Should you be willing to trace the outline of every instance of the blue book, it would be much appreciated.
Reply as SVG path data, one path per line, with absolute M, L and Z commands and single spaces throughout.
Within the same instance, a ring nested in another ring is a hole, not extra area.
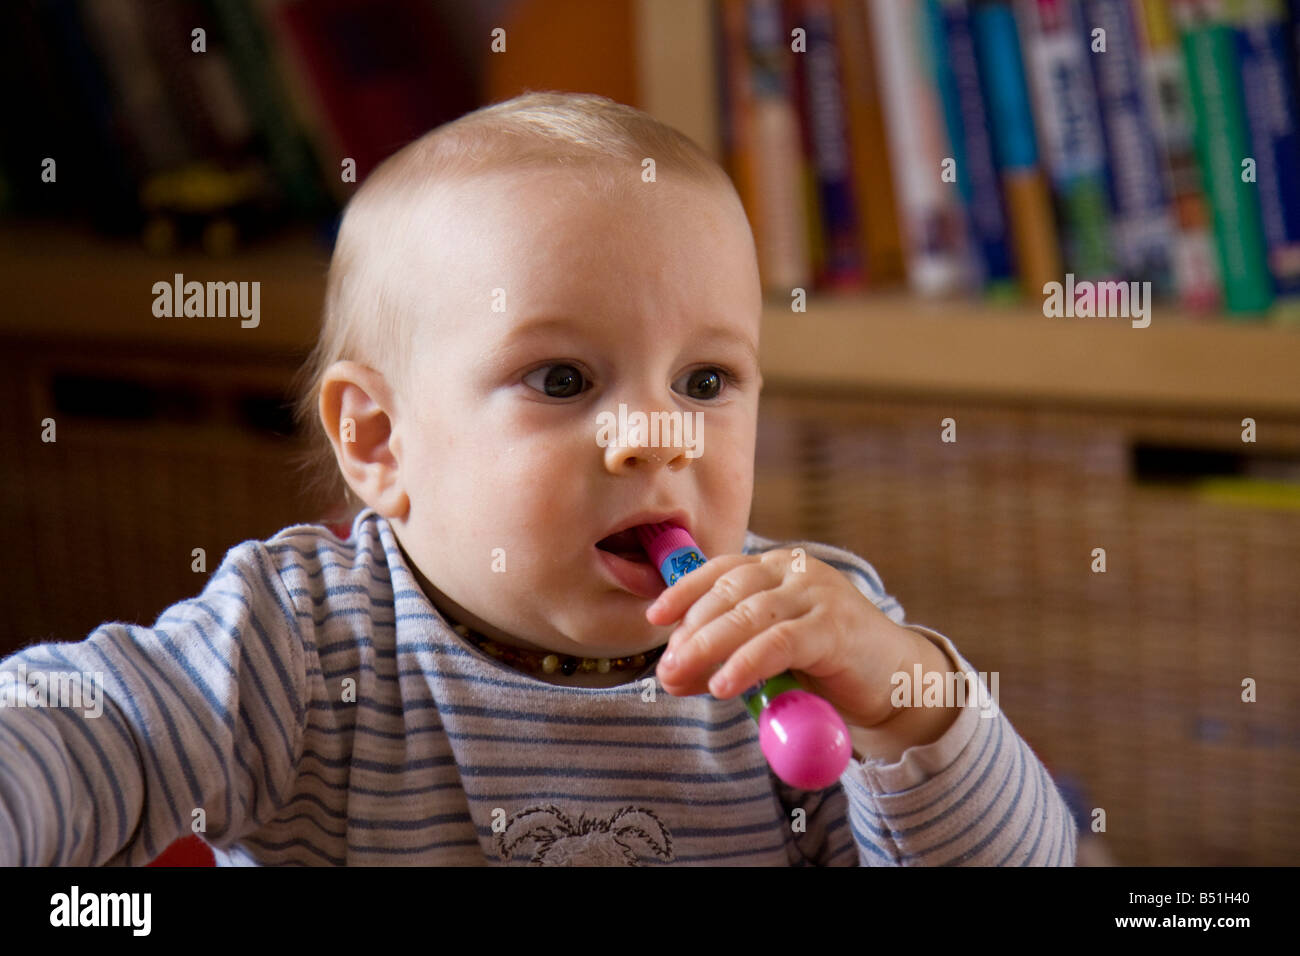
M 1108 164 L 1113 234 L 1116 242 L 1118 265 L 1128 279 L 1151 282 L 1154 295 L 1172 295 L 1175 227 L 1157 144 L 1158 137 L 1143 78 L 1136 21 L 1126 0 L 1082 0 L 1086 29 L 1081 37 L 1091 66 L 1098 100 Z M 1105 30 L 1105 52 L 1093 52 L 1093 30 Z
M 1059 242 L 1050 189 L 1039 163 L 1036 131 L 1015 14 L 1010 0 L 973 0 L 971 18 L 982 93 L 987 106 L 994 156 L 1002 186 L 1021 290 L 1030 298 L 1042 295 L 1048 283 L 1061 280 L 1062 268 Z
M 809 141 L 809 152 L 815 178 L 825 257 L 818 278 L 819 284 L 832 289 L 860 288 L 863 283 L 862 257 L 858 242 L 857 204 L 853 184 L 847 121 L 831 0 L 802 0 L 802 25 L 806 27 L 807 52 L 796 61 L 802 66 L 802 115 Z
M 981 87 L 971 13 L 967 0 L 925 0 L 927 30 L 950 147 L 956 163 L 956 185 L 962 200 L 972 246 L 977 252 L 983 280 L 990 292 L 1001 294 L 1014 290 L 1015 275 L 1009 230 L 995 158 L 988 113 Z
M 1300 124 L 1295 97 L 1295 75 L 1285 14 L 1280 4 L 1267 2 L 1237 4 L 1234 23 L 1243 94 L 1252 155 L 1256 162 L 1256 181 L 1270 270 L 1277 296 L 1300 296 Z

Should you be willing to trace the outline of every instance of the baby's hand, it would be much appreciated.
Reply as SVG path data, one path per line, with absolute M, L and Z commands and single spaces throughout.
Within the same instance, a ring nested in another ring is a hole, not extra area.
M 656 671 L 667 692 L 680 697 L 708 692 L 723 700 L 788 669 L 804 688 L 828 701 L 850 725 L 870 729 L 893 716 L 891 675 L 902 670 L 910 674 L 914 661 L 932 661 L 943 653 L 924 637 L 890 621 L 842 572 L 809 555 L 778 549 L 759 555 L 724 555 L 712 558 L 682 578 L 647 609 L 647 620 L 660 627 L 682 618 Z

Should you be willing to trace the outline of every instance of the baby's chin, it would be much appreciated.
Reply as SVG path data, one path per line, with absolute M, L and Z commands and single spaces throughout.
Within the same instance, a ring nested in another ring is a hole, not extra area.
M 567 620 L 555 628 L 570 642 L 571 649 L 549 648 L 555 652 L 598 658 L 626 657 L 648 652 L 664 645 L 672 631 L 671 626 L 657 627 L 644 620 L 645 601 L 631 613 L 615 616 L 604 614 L 580 620 Z M 611 635 L 617 635 L 617 640 L 611 641 Z M 541 641 L 543 647 L 551 642 Z

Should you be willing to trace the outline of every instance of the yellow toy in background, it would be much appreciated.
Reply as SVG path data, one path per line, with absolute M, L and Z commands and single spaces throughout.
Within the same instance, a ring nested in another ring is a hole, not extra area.
M 217 257 L 231 255 L 241 238 L 261 230 L 265 219 L 265 207 L 273 192 L 267 172 L 260 164 L 249 164 L 235 170 L 226 170 L 212 163 L 202 161 L 150 176 L 140 188 L 140 202 L 147 219 L 142 231 L 142 241 L 147 250 L 156 255 L 168 255 L 195 236 L 207 254 Z

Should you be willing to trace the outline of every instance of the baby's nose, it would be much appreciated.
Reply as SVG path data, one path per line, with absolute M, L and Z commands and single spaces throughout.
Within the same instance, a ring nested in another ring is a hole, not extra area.
M 647 444 L 630 444 L 626 445 L 613 445 L 604 449 L 606 466 L 614 474 L 629 473 L 636 470 L 654 469 L 666 465 L 671 472 L 684 468 L 688 461 L 684 449 L 671 447 L 657 447 Z

